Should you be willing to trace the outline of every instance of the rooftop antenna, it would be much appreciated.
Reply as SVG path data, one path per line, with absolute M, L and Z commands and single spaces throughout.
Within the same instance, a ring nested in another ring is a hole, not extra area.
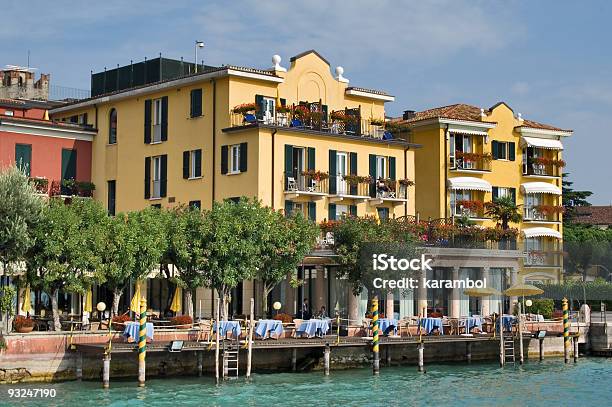
M 29 70 L 30 66 L 30 51 L 28 48 L 27 55 L 27 67 Z

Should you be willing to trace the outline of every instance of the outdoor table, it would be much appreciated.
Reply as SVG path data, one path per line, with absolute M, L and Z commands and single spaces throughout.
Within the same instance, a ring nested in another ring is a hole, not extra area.
M 396 319 L 388 318 L 383 318 L 379 319 L 379 332 L 381 332 L 386 335 L 390 334 L 389 333 L 392 328 L 394 334 L 397 334 L 398 321 Z
M 481 317 L 477 316 L 472 316 L 474 317 L 467 317 L 461 318 L 460 322 L 460 326 L 465 327 L 466 327 L 466 333 L 470 332 L 472 328 L 477 327 L 482 331 L 482 327 L 483 321 Z
M 282 321 L 278 320 L 266 320 L 260 319 L 257 323 L 255 333 L 258 337 L 265 339 L 267 337 L 272 337 L 273 333 L 277 339 L 281 336 L 283 332 Z
M 328 331 L 330 327 L 329 319 L 311 319 L 302 322 L 296 330 L 296 335 L 301 334 L 306 334 L 309 338 L 313 336 L 321 336 L 325 335 Z
M 219 321 L 219 333 L 221 337 L 225 337 L 228 332 L 231 332 L 234 338 L 237 338 L 241 336 L 241 329 L 239 321 Z M 212 332 L 216 332 L 217 324 L 215 324 Z
M 441 335 L 443 335 L 443 328 L 442 319 L 440 318 L 433 318 L 429 317 L 427 318 L 422 318 L 420 324 L 425 330 L 425 332 L 429 335 L 436 327 Z
M 139 337 L 139 332 L 140 326 L 139 322 L 131 321 L 125 322 L 125 327 L 123 332 L 123 336 L 129 339 L 131 338 L 136 341 Z M 152 323 L 148 322 L 146 324 L 146 334 L 147 338 L 153 340 L 154 327 Z

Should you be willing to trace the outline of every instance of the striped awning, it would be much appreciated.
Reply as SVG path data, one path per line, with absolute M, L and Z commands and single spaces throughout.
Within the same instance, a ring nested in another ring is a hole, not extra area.
M 521 139 L 521 144 L 524 146 L 538 147 L 540 148 L 556 150 L 563 150 L 563 146 L 560 140 L 542 138 L 532 137 L 527 137 L 523 136 Z
M 523 229 L 522 231 L 523 235 L 527 238 L 536 237 L 553 237 L 559 239 L 563 238 L 562 237 L 561 233 L 555 229 L 543 227 L 532 227 L 534 228 Z
M 453 178 L 448 178 L 448 188 L 454 190 L 475 190 L 479 191 L 492 192 L 492 185 L 488 182 L 482 179 L 477 178 L 473 177 L 457 177 Z
M 523 194 L 536 193 L 544 193 L 548 194 L 561 195 L 562 192 L 560 188 L 552 184 L 544 182 L 530 182 L 521 184 L 521 190 Z

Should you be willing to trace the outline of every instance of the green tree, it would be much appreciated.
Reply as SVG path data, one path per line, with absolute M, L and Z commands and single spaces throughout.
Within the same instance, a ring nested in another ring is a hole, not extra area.
M 565 209 L 563 220 L 565 224 L 571 224 L 575 220 L 577 207 L 586 206 L 591 206 L 587 199 L 593 194 L 591 191 L 575 191 L 572 186 L 573 182 L 569 181 L 569 173 L 563 173 L 562 189 L 563 205 Z
M 65 204 L 62 200 L 52 199 L 47 207 L 42 211 L 42 219 L 34 231 L 36 241 L 28 256 L 27 278 L 32 286 L 42 289 L 51 295 L 54 330 L 61 330 L 57 301 L 60 290 L 82 294 L 94 283 L 102 280 L 101 271 L 101 255 L 105 245 L 106 235 L 104 226 L 107 215 L 105 209 L 98 203 L 89 199 L 74 198 L 70 204 Z
M 509 229 L 509 223 L 519 223 L 522 218 L 519 208 L 511 197 L 506 196 L 498 198 L 491 202 L 487 202 L 485 205 L 485 214 L 491 217 L 491 219 L 497 223 L 504 230 Z
M 567 274 L 578 274 L 582 276 L 583 281 L 587 281 L 587 274 L 591 266 L 597 265 L 607 271 L 608 275 L 602 276 L 609 279 L 609 274 L 612 269 L 612 229 L 601 229 L 589 226 L 576 224 L 564 225 L 563 233 L 564 237 L 564 250 L 566 254 L 564 264 Z
M 0 262 L 5 273 L 9 274 L 16 263 L 23 260 L 26 253 L 34 243 L 33 230 L 40 221 L 44 203 L 43 199 L 37 196 L 26 175 L 15 166 L 11 166 L 0 172 Z
M 224 319 L 228 319 L 228 302 L 232 288 L 236 287 L 241 281 L 254 278 L 261 261 L 261 256 L 265 231 L 262 226 L 265 222 L 267 209 L 262 207 L 258 200 L 243 198 L 236 202 L 228 200 L 221 203 L 215 202 L 212 209 L 205 215 L 212 226 L 209 236 L 206 236 L 206 248 L 209 254 L 209 261 L 204 273 L 208 286 L 215 289 L 222 301 L 221 313 Z
M 187 304 L 185 313 L 194 318 L 193 303 L 196 288 L 206 285 L 207 281 L 204 271 L 208 264 L 209 249 L 207 245 L 207 240 L 211 234 L 211 224 L 208 217 L 199 210 L 194 208 L 179 208 L 167 212 L 167 225 L 168 245 L 164 261 L 168 264 L 173 264 L 178 270 L 176 281 L 178 285 L 184 289 Z
M 296 269 L 303 259 L 313 248 L 320 229 L 315 223 L 308 220 L 300 213 L 290 217 L 286 217 L 281 213 L 268 208 L 267 218 L 264 225 L 263 245 L 257 277 L 263 284 L 263 312 L 268 315 L 268 296 L 272 289 Z

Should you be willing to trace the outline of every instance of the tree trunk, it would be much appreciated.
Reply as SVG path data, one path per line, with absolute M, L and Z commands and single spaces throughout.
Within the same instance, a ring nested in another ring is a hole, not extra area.
M 55 289 L 52 291 L 51 302 L 52 308 L 53 322 L 53 326 L 55 331 L 61 331 L 61 326 L 58 305 L 58 301 L 59 289 Z
M 263 312 L 266 317 L 269 317 L 268 312 L 269 311 L 268 306 L 268 296 L 271 291 L 272 291 L 273 287 L 271 287 L 266 283 L 264 281 L 263 286 Z
M 219 289 L 217 289 L 217 291 L 218 295 L 221 300 L 221 307 L 220 311 L 222 321 L 227 321 L 229 317 L 228 306 L 228 300 L 231 293 L 231 289 L 224 285 Z
M 122 295 L 122 289 L 118 287 L 115 287 L 113 291 L 113 302 L 111 312 L 111 318 L 114 316 L 118 314 L 119 310 L 118 311 L 120 299 Z
M 184 290 L 185 294 L 185 301 L 186 305 L 185 314 L 190 316 L 193 320 L 194 316 L 193 303 L 193 295 L 195 290 L 189 288 Z

